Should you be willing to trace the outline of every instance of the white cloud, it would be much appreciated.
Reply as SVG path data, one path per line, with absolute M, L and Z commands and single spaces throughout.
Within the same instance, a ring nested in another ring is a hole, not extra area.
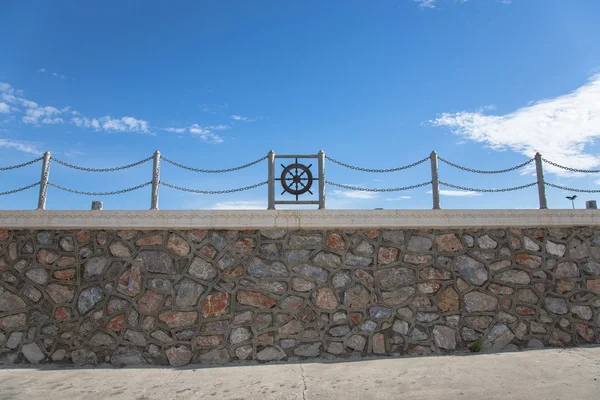
M 239 121 L 247 121 L 248 119 L 248 117 L 245 117 L 237 115 L 233 115 L 230 117 L 234 120 Z
M 210 209 L 223 210 L 263 210 L 267 208 L 267 204 L 262 201 L 224 201 L 222 202 L 218 202 L 213 205 Z
M 37 155 L 44 154 L 38 150 L 34 144 L 28 142 L 11 140 L 7 139 L 0 139 L 0 147 L 6 148 L 13 149 L 27 153 Z
M 9 105 L 3 102 L 0 102 L 0 113 L 8 114 L 10 112 L 10 108 Z
M 228 125 L 221 124 L 217 125 L 209 126 L 206 128 L 213 130 L 219 130 L 217 131 L 229 129 L 231 127 Z
M 338 196 L 346 198 L 355 199 L 365 200 L 369 199 L 373 199 L 377 197 L 377 193 L 373 192 L 359 191 L 350 191 L 338 190 L 334 190 L 331 192 L 333 196 Z
M 218 144 L 224 141 L 220 136 L 212 132 L 210 129 L 202 127 L 197 124 L 193 124 L 192 126 L 188 128 L 188 131 L 194 135 L 199 137 L 199 138 L 208 143 L 214 144 Z
M 387 198 L 384 200 L 389 201 L 393 201 L 402 200 L 411 199 L 412 197 L 413 196 L 404 195 L 402 196 L 400 196 L 392 198 Z
M 165 131 L 176 133 L 182 133 L 186 131 L 186 128 L 174 128 L 170 127 L 172 128 L 164 128 Z
M 37 72 L 42 73 L 46 72 L 46 69 L 45 68 L 41 68 L 37 70 Z
M 129 132 L 150 133 L 149 129 L 149 125 L 147 121 L 142 120 L 134 118 L 129 116 L 118 119 L 111 118 L 110 116 L 106 116 L 99 119 L 99 123 L 102 129 L 106 131 Z
M 419 3 L 419 7 L 426 8 L 435 8 L 435 6 L 436 0 L 413 0 L 418 3 Z
M 468 197 L 479 196 L 482 194 L 481 193 L 473 191 L 451 190 L 446 190 L 442 189 L 438 191 L 441 196 L 460 197 Z M 432 194 L 432 191 L 428 191 L 425 193 L 429 194 Z
M 504 115 L 486 115 L 482 112 L 472 112 L 444 113 L 431 122 L 434 126 L 449 128 L 455 134 L 467 139 L 484 144 L 495 150 L 504 150 L 509 149 L 523 154 L 528 157 L 533 157 L 536 151 L 540 152 L 544 157 L 561 165 L 581 169 L 590 169 L 600 166 L 600 159 L 585 148 L 600 137 L 600 73 L 590 78 L 587 83 L 570 93 L 539 101 Z M 545 169 L 550 172 L 566 174 L 564 171 L 546 164 Z

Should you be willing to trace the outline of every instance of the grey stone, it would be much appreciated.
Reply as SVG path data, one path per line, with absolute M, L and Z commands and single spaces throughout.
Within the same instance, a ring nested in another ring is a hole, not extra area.
M 289 241 L 289 245 L 292 247 L 316 247 L 322 244 L 323 240 L 322 236 L 319 234 L 301 235 L 297 235 L 291 234 Z
M 144 269 L 150 272 L 166 274 L 176 274 L 177 272 L 172 258 L 166 251 L 150 250 L 141 250 L 135 260 L 141 262 Z
M 152 289 L 157 292 L 164 293 L 170 293 L 172 289 L 172 283 L 170 280 L 161 278 L 157 278 L 153 279 L 149 279 L 147 282 L 146 287 Z
M 498 299 L 492 296 L 482 292 L 468 292 L 464 297 L 464 304 L 466 311 L 470 313 L 473 312 L 494 311 L 498 303 Z
M 422 341 L 430 339 L 427 333 L 423 327 L 415 327 L 412 331 L 410 335 L 411 340 L 418 341 Z
M 407 247 L 407 251 L 418 252 L 422 252 L 429 251 L 433 245 L 433 241 L 431 238 L 420 236 L 411 236 L 408 242 Z
M 514 316 L 503 311 L 500 311 L 498 314 L 498 321 L 500 322 L 507 323 L 511 324 L 517 321 L 517 318 Z
M 513 269 L 511 270 L 507 270 L 495 275 L 495 279 L 503 283 L 522 285 L 525 285 L 529 284 L 531 280 L 527 272 L 521 270 Z
M 317 254 L 313 259 L 314 264 L 320 267 L 330 268 L 335 269 L 340 267 L 342 263 L 342 260 L 340 256 L 336 254 L 323 251 Z
M 542 344 L 544 343 L 537 339 L 530 339 L 527 343 L 527 347 L 529 348 L 538 349 L 546 347 Z
M 251 339 L 252 335 L 251 331 L 247 328 L 243 327 L 238 327 L 240 328 L 233 328 L 231 331 L 229 340 L 231 344 L 238 344 L 245 341 Z
M 461 255 L 456 258 L 456 267 L 458 272 L 464 280 L 471 284 L 479 286 L 483 285 L 487 281 L 488 277 L 488 273 L 483 263 L 479 262 L 472 258 L 465 255 Z
M 104 295 L 100 287 L 95 286 L 88 288 L 84 289 L 79 296 L 78 303 L 78 309 L 80 314 L 84 315 L 91 310 L 103 299 Z
M 409 325 L 407 322 L 400 320 L 396 320 L 392 328 L 393 331 L 402 335 L 408 335 Z
M 105 270 L 109 263 L 109 259 L 105 257 L 94 257 L 87 260 L 84 265 L 84 269 L 83 280 L 87 282 L 92 281 L 96 281 L 100 280 L 103 275 Z
M 512 265 L 512 262 L 507 260 L 502 260 L 490 264 L 489 266 L 489 270 L 493 273 L 508 267 Z
M 111 360 L 111 364 L 115 366 L 120 367 L 128 365 L 141 365 L 146 363 L 142 355 L 142 351 L 138 348 L 125 346 L 120 346 L 112 353 Z
M 535 321 L 531 321 L 530 324 L 530 329 L 532 334 L 543 334 L 547 333 L 547 329 L 541 324 Z
M 279 244 L 273 243 L 268 243 L 266 244 L 262 244 L 260 248 L 260 253 L 264 256 L 271 259 L 278 259 L 281 255 L 281 248 Z
M 191 275 L 201 280 L 210 281 L 217 277 L 218 273 L 216 267 L 209 262 L 199 257 L 194 257 L 190 265 L 188 272 Z
M 226 252 L 217 262 L 217 267 L 221 270 L 225 270 L 232 267 L 238 262 L 237 257 L 233 254 L 229 252 Z
M 555 314 L 559 314 L 560 315 L 565 314 L 568 312 L 566 303 L 564 299 L 563 298 L 545 297 L 544 299 L 544 303 L 549 311 Z
M 409 268 L 401 267 L 396 268 L 391 268 L 380 270 L 375 271 L 375 279 L 379 286 L 383 290 L 390 290 L 395 288 L 399 286 L 405 285 L 413 282 L 416 278 L 416 274 L 414 270 Z
M 220 249 L 224 249 L 227 245 L 228 243 L 226 234 L 224 232 L 212 231 L 211 231 L 209 235 L 210 240 L 212 240 L 215 245 Z
M 364 348 L 366 344 L 366 340 L 363 336 L 357 335 L 353 335 L 346 341 L 346 346 L 354 350 L 358 351 L 362 351 Z
M 137 346 L 144 346 L 147 344 L 147 340 L 142 332 L 130 330 L 129 329 L 125 332 L 124 339 L 126 340 Z
M 445 256 L 437 256 L 435 262 L 436 267 L 439 268 L 448 269 L 452 270 L 453 268 L 453 264 L 454 262 L 452 258 Z
M 387 292 L 382 292 L 382 298 L 385 305 L 392 306 L 398 306 L 404 303 L 412 296 L 417 292 L 412 286 L 407 286 L 393 291 Z
M 173 340 L 168 334 L 161 330 L 156 330 L 151 333 L 151 337 L 161 342 L 165 343 L 169 343 L 173 342 Z
M 573 305 L 575 306 L 571 306 L 571 313 L 581 319 L 586 320 L 591 320 L 593 315 L 593 313 L 591 307 L 589 306 Z
M 579 268 L 576 263 L 572 262 L 563 262 L 558 264 L 555 270 L 555 278 L 558 279 L 576 278 L 580 276 Z
M 335 273 L 332 278 L 332 284 L 334 288 L 338 289 L 346 286 L 350 284 L 352 281 L 350 273 L 347 271 L 341 271 L 336 273 Z
M 54 361 L 58 362 L 62 361 L 66 358 L 67 354 L 67 353 L 66 349 L 57 349 L 51 356 L 51 360 Z
M 373 259 L 372 257 L 368 257 L 357 255 L 354 254 L 350 252 L 346 254 L 345 261 L 345 265 L 353 267 L 366 267 L 372 264 L 373 263 Z
M 52 243 L 54 234 L 50 231 L 41 231 L 36 234 L 36 239 L 38 243 L 44 245 L 48 245 Z
M 320 351 L 321 343 L 312 343 L 310 344 L 304 344 L 300 345 L 294 350 L 294 354 L 298 356 L 309 357 L 315 357 L 319 355 Z
M 270 262 L 265 261 L 259 258 L 255 257 L 247 267 L 247 271 L 249 275 L 260 278 L 267 277 L 287 277 L 289 273 L 286 266 L 282 263 L 278 261 Z
M 477 240 L 478 246 L 483 249 L 495 249 L 497 246 L 499 244 L 488 235 L 480 236 Z
M 308 264 L 299 264 L 301 265 L 294 266 L 293 269 L 294 272 L 307 277 L 314 279 L 318 282 L 325 283 L 328 279 L 328 274 L 325 269 Z
M 71 252 L 75 251 L 75 246 L 74 241 L 72 237 L 65 237 L 61 239 L 60 238 L 59 244 L 61 249 L 67 252 Z
M 88 344 L 93 347 L 96 348 L 103 347 L 107 347 L 111 346 L 115 344 L 115 339 L 113 338 L 109 335 L 105 333 L 101 332 L 96 332 L 89 341 Z
M 256 359 L 260 361 L 270 361 L 281 360 L 285 358 L 286 354 L 282 350 L 275 347 L 269 346 L 260 351 L 256 355 Z
M 377 328 L 377 324 L 376 322 L 371 320 L 367 320 L 361 325 L 360 329 L 363 331 L 370 332 L 374 332 Z
M 25 274 L 27 278 L 38 284 L 43 285 L 48 281 L 49 275 L 48 271 L 44 268 L 37 268 L 29 270 L 25 273 Z
M 276 240 L 284 238 L 287 234 L 287 230 L 261 230 L 261 235 L 269 239 Z
M 440 325 L 435 325 L 433 329 L 433 335 L 436 346 L 440 348 L 452 350 L 456 348 L 456 332 L 452 329 L 446 326 Z
M 463 236 L 463 240 L 465 244 L 468 248 L 472 248 L 474 245 L 474 240 L 473 236 L 466 234 L 464 235 Z
M 333 314 L 332 320 L 334 323 L 339 322 L 346 321 L 347 319 L 347 315 L 345 311 L 338 311 Z
M 547 253 L 551 255 L 559 257 L 563 257 L 566 251 L 566 247 L 564 244 L 560 244 L 552 242 L 548 240 L 547 240 L 545 244 L 546 250 Z
M 538 251 L 540 250 L 540 246 L 531 239 L 529 237 L 525 236 L 523 242 L 524 246 L 526 250 L 534 251 Z
M 539 297 L 530 289 L 521 289 L 517 291 L 517 295 L 516 296 L 518 301 L 528 304 L 535 304 L 539 301 Z
M 139 315 L 137 311 L 135 310 L 131 310 L 128 317 L 128 322 L 131 327 L 136 328 L 138 327 Z
M 280 341 L 280 347 L 284 349 L 296 347 L 296 340 L 294 339 L 284 339 Z
M 600 275 L 600 264 L 596 262 L 592 261 L 582 263 L 582 270 L 587 273 L 591 275 L 596 275 L 594 276 Z
M 464 341 L 474 341 L 478 340 L 481 336 L 482 335 L 478 332 L 470 328 L 464 327 L 461 330 L 461 336 Z
M 8 341 L 7 341 L 5 346 L 9 349 L 14 349 L 18 347 L 21 343 L 25 334 L 22 332 L 13 332 L 9 337 Z
M 349 333 L 351 329 L 348 325 L 339 325 L 341 326 L 336 326 L 332 328 L 328 331 L 331 336 L 339 337 L 344 336 Z
M 404 232 L 400 230 L 387 230 L 382 233 L 383 240 L 394 243 L 399 244 L 403 244 L 405 239 Z
M 352 308 L 362 308 L 368 305 L 371 301 L 371 296 L 369 291 L 361 285 L 356 285 L 351 287 L 344 292 L 343 301 L 344 305 L 348 306 Z
M 339 355 L 343 353 L 344 353 L 344 347 L 342 343 L 336 342 L 330 342 L 328 346 L 327 351 L 332 354 Z
M 298 262 L 303 261 L 310 255 L 311 251 L 309 250 L 304 250 L 293 249 L 289 250 L 285 250 L 284 253 L 284 260 L 289 263 L 293 264 Z
M 390 318 L 392 314 L 392 312 L 389 308 L 383 307 L 373 307 L 369 309 L 369 315 L 373 318 L 377 319 L 381 319 Z
M 515 336 L 506 325 L 502 324 L 494 325 L 484 340 L 482 346 L 484 350 L 489 351 L 498 351 L 504 348 L 513 340 Z
M 581 241 L 577 239 L 574 239 L 569 242 L 569 253 L 570 257 L 577 259 L 581 259 L 589 256 L 587 243 Z
M 71 359 L 75 365 L 94 365 L 98 364 L 98 359 L 96 354 L 92 351 L 84 348 L 85 349 L 78 349 L 72 352 L 71 353 Z
M 440 315 L 435 313 L 428 313 L 418 312 L 416 316 L 416 320 L 419 322 L 425 323 L 429 323 L 436 320 L 440 317 Z
M 314 283 L 301 278 L 293 278 L 292 281 L 292 288 L 294 291 L 301 292 L 309 292 L 313 289 L 315 288 L 316 284 Z
M 375 248 L 372 244 L 364 240 L 360 242 L 360 243 L 355 249 L 356 253 L 360 255 L 368 256 L 372 256 L 374 254 L 374 250 Z
M 236 347 L 235 353 L 236 357 L 241 360 L 245 360 L 249 358 L 252 354 L 253 353 L 253 349 L 251 345 L 245 345 L 237 348 Z
M 25 301 L 16 295 L 9 292 L 0 293 L 0 312 L 14 312 L 18 310 L 22 309 L 26 307 Z M 37 297 L 36 293 L 32 292 L 34 297 Z M 32 287 L 28 286 L 29 288 L 33 289 Z M 40 295 L 41 298 L 41 292 Z
M 204 290 L 203 286 L 189 279 L 186 278 L 181 281 L 175 286 L 176 293 L 175 300 L 175 304 L 179 307 L 192 307 L 196 305 L 198 301 L 200 296 Z
M 202 363 L 213 364 L 222 364 L 230 362 L 230 356 L 228 350 L 223 348 L 224 349 L 215 349 L 208 352 L 200 355 L 198 360 Z

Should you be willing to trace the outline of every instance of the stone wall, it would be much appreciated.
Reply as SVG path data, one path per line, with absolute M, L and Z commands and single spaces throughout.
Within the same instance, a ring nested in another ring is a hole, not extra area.
M 58 362 L 88 364 L 110 362 L 114 365 L 212 363 L 239 360 L 288 360 L 319 357 L 328 359 L 360 356 L 441 353 L 464 351 L 480 338 L 483 351 L 598 343 L 600 320 L 600 231 L 591 228 L 537 229 L 437 230 L 351 230 L 287 231 L 283 230 L 241 231 L 207 230 L 158 231 L 74 230 L 0 230 L 0 364 Z

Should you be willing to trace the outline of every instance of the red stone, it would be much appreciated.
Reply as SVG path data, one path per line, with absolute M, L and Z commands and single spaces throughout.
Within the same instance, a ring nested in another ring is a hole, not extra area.
M 363 270 L 359 270 L 355 271 L 355 273 L 356 277 L 366 286 L 372 288 L 374 287 L 374 279 L 367 271 Z
M 600 279 L 595 279 L 591 280 L 587 280 L 586 285 L 587 285 L 587 289 L 597 294 L 600 294 Z
M 378 256 L 378 263 L 381 265 L 386 265 L 392 263 L 396 261 L 398 257 L 398 249 L 394 248 L 386 247 L 382 247 L 379 249 Z
M 21 313 L 7 316 L 0 318 L 0 328 L 5 329 L 10 329 L 24 327 L 26 322 L 26 313 Z
M 39 263 L 49 265 L 53 264 L 58 258 L 58 254 L 55 251 L 47 249 L 40 249 L 37 254 L 36 258 Z
M 517 305 L 515 310 L 519 315 L 532 316 L 530 315 L 535 315 L 535 310 L 529 307 L 519 305 L 518 307 Z
M 189 363 L 193 355 L 191 351 L 187 346 L 177 345 L 166 350 L 165 352 L 170 365 L 175 366 L 181 366 L 185 365 Z
M 141 291 L 141 279 L 142 281 L 141 270 L 138 265 L 134 265 L 127 269 L 121 276 L 118 283 L 117 291 L 130 297 L 134 297 L 138 295 Z
M 216 347 L 221 345 L 223 342 L 223 335 L 212 335 L 208 336 L 199 336 L 196 338 L 196 342 L 199 347 L 208 348 Z
M 546 285 L 543 283 L 537 282 L 539 283 L 534 283 L 534 287 L 538 292 L 543 293 L 546 291 Z
M 271 308 L 275 306 L 277 302 L 274 298 L 265 295 L 257 292 L 243 290 L 238 292 L 237 297 L 237 301 L 241 304 L 259 308 Z
M 520 249 L 522 245 L 520 239 L 515 237 L 510 237 L 509 242 L 510 240 L 510 244 L 513 249 Z
M 338 301 L 334 291 L 329 287 L 323 287 L 316 289 L 314 296 L 314 301 L 316 306 L 321 309 L 328 310 L 334 310 L 339 307 Z
M 514 293 L 514 289 L 510 288 L 510 287 L 498 285 L 498 284 L 493 283 L 488 286 L 488 290 L 493 293 L 495 294 L 504 295 L 509 295 Z
M 169 236 L 167 244 L 167 249 L 172 253 L 180 257 L 186 256 L 190 251 L 190 246 L 188 242 L 179 236 L 173 234 Z
M 247 255 L 253 252 L 256 246 L 255 241 L 254 239 L 250 238 L 239 238 L 231 247 L 234 252 L 239 255 Z
M 172 306 L 173 304 L 173 297 L 169 295 L 169 297 L 168 295 L 165 301 L 165 306 L 168 307 Z
M 233 279 L 240 276 L 244 274 L 244 267 L 242 266 L 237 266 L 230 270 L 230 271 L 223 274 L 223 278 L 226 279 Z
M 595 342 L 595 336 L 594 329 L 589 327 L 588 325 L 579 323 L 575 323 L 573 324 L 575 332 L 581 337 L 588 342 L 593 343 Z
M 64 267 L 73 265 L 77 263 L 77 261 L 76 257 L 72 256 L 61 256 L 57 263 L 57 266 L 60 267 Z
M 217 292 L 206 297 L 202 304 L 201 309 L 203 318 L 210 318 L 219 317 L 227 314 L 229 305 L 229 294 L 224 292 Z
M 163 301 L 164 297 L 163 295 L 152 291 L 146 291 L 140 298 L 138 301 L 138 306 L 140 310 L 143 314 L 150 314 L 156 311 L 161 305 Z
M 368 229 L 364 231 L 364 235 L 368 238 L 370 239 L 374 239 L 378 237 L 380 233 L 379 230 L 375 229 Z
M 131 230 L 123 230 L 117 232 L 117 236 L 124 240 L 129 240 L 133 238 L 137 235 L 137 231 Z
M 214 247 L 210 245 L 205 245 L 207 246 L 203 246 L 200 251 L 201 255 L 202 255 L 209 258 L 214 259 L 217 253 L 217 251 Z
M 500 303 L 500 307 L 505 310 L 510 310 L 510 309 L 512 305 L 512 301 L 509 299 L 501 299 Z
M 207 235 L 207 230 L 191 230 L 187 232 L 187 236 L 194 242 L 198 243 L 205 239 Z
M 565 293 L 570 291 L 574 289 L 576 285 L 576 283 L 572 281 L 568 280 L 558 280 L 556 284 L 556 290 L 560 293 Z
M 433 304 L 432 300 L 428 297 L 422 296 L 418 296 L 413 299 L 411 303 L 414 307 L 419 308 L 430 308 L 434 305 Z
M 385 354 L 386 349 L 385 348 L 385 338 L 383 334 L 377 333 L 373 335 L 373 342 L 372 346 L 374 355 L 375 354 Z
M 455 234 L 449 234 L 436 235 L 435 242 L 437 251 L 442 252 L 454 252 L 462 250 L 463 248 L 462 242 L 460 240 Z
M 452 275 L 449 270 L 435 268 L 431 267 L 427 267 L 420 271 L 420 278 L 424 280 L 447 280 L 452 279 Z
M 523 266 L 530 268 L 538 268 L 541 264 L 541 257 L 524 253 L 520 253 L 515 256 L 516 263 Z
M 270 345 L 274 344 L 274 336 L 272 332 L 268 332 L 257 336 L 256 339 L 256 341 L 262 344 L 270 344 Z
M 54 316 L 55 320 L 59 322 L 63 322 L 68 320 L 72 317 L 71 309 L 66 307 L 58 307 L 55 312 Z
M 0 230 L 0 241 L 6 241 L 8 239 L 9 235 L 8 231 L 6 230 Z
M 9 268 L 9 264 L 6 261 L 4 257 L 0 257 L 0 270 L 4 270 Z
M 114 332 L 118 332 L 122 331 L 125 320 L 125 314 L 120 314 L 111 319 L 107 325 L 106 324 L 106 328 Z
M 76 274 L 76 269 L 72 268 L 68 268 L 70 269 L 66 269 L 55 271 L 53 274 L 54 278 L 61 280 L 71 280 L 75 278 Z
M 405 254 L 403 260 L 404 262 L 416 265 L 425 264 L 430 262 L 434 260 L 432 255 L 420 254 Z
M 537 230 L 536 232 L 535 230 L 534 237 L 538 239 L 543 239 L 544 237 L 545 236 L 543 231 Z
M 178 328 L 192 325 L 196 322 L 197 318 L 197 312 L 185 312 L 167 311 L 159 314 L 159 320 L 167 324 L 171 328 Z
M 89 241 L 91 236 L 91 235 L 90 231 L 80 231 L 76 233 L 76 238 L 79 243 L 83 243 Z
M 141 246 L 149 246 L 162 245 L 163 241 L 163 239 L 162 235 L 154 235 L 150 236 L 141 238 L 136 241 L 136 245 Z
M 328 234 L 326 240 L 326 247 L 337 250 L 344 250 L 345 248 L 345 241 L 342 235 L 334 233 L 330 234 Z
M 350 320 L 356 325 L 358 325 L 362 318 L 362 313 L 358 312 L 351 312 L 350 315 Z
M 459 298 L 458 294 L 452 287 L 448 286 L 448 287 L 439 293 L 437 300 L 439 309 L 444 312 L 451 311 L 458 311 L 460 306 Z
M 50 297 L 54 302 L 58 304 L 67 303 L 72 301 L 74 297 L 74 292 L 73 288 L 66 286 L 52 283 L 47 286 L 46 291 Z

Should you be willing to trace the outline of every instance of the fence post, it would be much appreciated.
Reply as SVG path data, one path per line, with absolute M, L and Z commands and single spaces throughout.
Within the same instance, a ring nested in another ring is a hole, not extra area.
M 42 174 L 41 173 L 40 187 L 38 201 L 38 210 L 45 210 L 46 206 L 47 188 L 48 187 L 49 173 L 51 154 L 50 152 L 46 152 L 43 157 Z
M 538 151 L 535 156 L 535 161 L 537 177 L 538 192 L 540 209 L 547 209 L 547 203 L 545 191 L 545 184 L 544 180 L 543 167 L 542 156 Z
M 326 209 L 325 201 L 326 203 L 326 191 L 325 168 L 325 154 L 323 150 L 320 150 L 318 154 L 318 171 L 319 177 L 318 175 L 319 183 L 319 209 Z
M 431 164 L 432 182 L 433 209 L 440 209 L 439 185 L 438 161 L 438 157 L 436 152 L 432 151 L 430 155 Z
M 275 210 L 275 154 L 273 150 L 270 150 L 268 154 L 268 210 Z
M 152 183 L 151 204 L 151 210 L 158 210 L 159 191 L 160 179 L 160 153 L 157 149 L 154 154 L 153 159 L 153 170 Z

